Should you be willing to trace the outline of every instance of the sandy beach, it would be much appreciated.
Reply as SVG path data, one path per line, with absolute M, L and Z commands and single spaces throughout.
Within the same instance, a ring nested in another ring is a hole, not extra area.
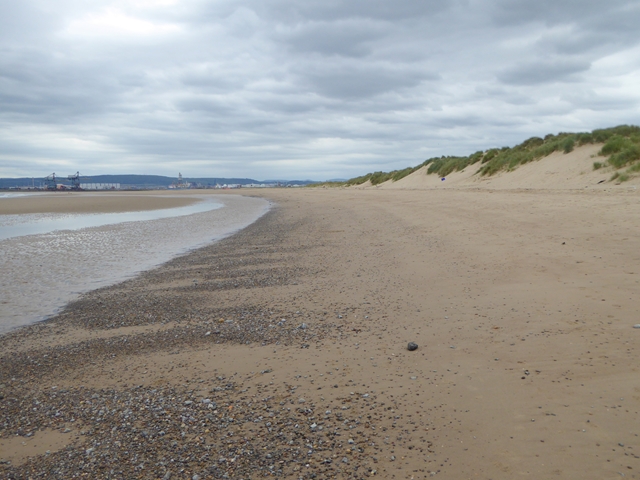
M 243 190 L 242 194 L 267 198 L 275 203 L 271 211 L 241 232 L 118 285 L 91 291 L 51 320 L 0 336 L 0 476 L 8 479 L 47 478 L 249 479 L 267 477 L 314 479 L 333 478 L 565 478 L 608 479 L 640 476 L 640 383 L 638 375 L 640 251 L 640 193 L 630 188 L 527 190 L 466 187 L 422 190 L 326 188 Z M 407 342 L 416 342 L 418 350 L 407 351 Z

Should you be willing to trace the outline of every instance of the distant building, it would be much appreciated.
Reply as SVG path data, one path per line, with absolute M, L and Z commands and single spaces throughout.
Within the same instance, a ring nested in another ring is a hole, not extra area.
M 118 190 L 122 187 L 120 183 L 80 183 L 80 189 L 85 190 Z
M 171 184 L 168 188 L 171 189 L 182 189 L 195 188 L 195 184 L 193 185 L 189 182 L 184 181 L 184 180 L 181 173 L 179 173 L 178 180 L 178 181 Z

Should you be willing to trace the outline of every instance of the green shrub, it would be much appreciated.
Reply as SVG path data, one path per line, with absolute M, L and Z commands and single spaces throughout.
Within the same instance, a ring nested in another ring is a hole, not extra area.
M 618 135 L 614 135 L 608 139 L 605 144 L 600 150 L 599 155 L 606 156 L 619 152 L 624 149 L 633 144 L 629 139 Z
M 531 137 L 521 144 L 521 146 L 527 149 L 529 149 L 537 147 L 543 144 L 544 142 L 543 138 L 537 137 Z
M 380 171 L 376 172 L 374 172 L 369 179 L 371 181 L 372 185 L 377 185 L 383 183 L 391 178 L 392 174 L 396 172 L 393 172 L 387 173 Z
M 500 151 L 499 149 L 495 148 L 486 151 L 482 159 L 482 164 L 486 163 L 495 157 Z
M 367 174 L 363 176 L 352 178 L 345 183 L 349 186 L 356 185 L 360 185 L 364 183 L 369 180 L 372 174 L 370 173 Z
M 636 172 L 640 172 L 640 162 L 637 162 L 626 171 L 635 173 Z
M 438 158 L 434 158 L 430 160 L 428 169 L 427 170 L 427 174 L 431 174 L 438 173 L 439 169 L 443 166 L 446 161 L 446 157 L 442 156 L 444 157 Z
M 437 173 L 439 176 L 444 177 L 456 171 L 462 171 L 468 166 L 480 162 L 483 158 L 484 154 L 482 151 L 478 151 L 471 155 L 466 157 L 449 156 L 430 159 L 422 165 L 428 164 L 427 174 L 432 174 Z
M 342 187 L 346 185 L 348 185 L 348 183 L 344 182 L 328 181 L 326 182 L 321 182 L 308 184 L 304 187 L 306 188 L 310 188 L 329 187 Z
M 563 152 L 566 154 L 571 152 L 574 148 L 575 142 L 573 137 L 569 137 L 564 140 L 563 139 L 562 146 Z
M 631 144 L 622 150 L 610 156 L 608 162 L 616 168 L 621 168 L 640 159 L 640 145 L 635 144 Z
M 630 178 L 630 176 L 628 174 L 624 173 L 622 174 L 620 174 L 618 178 L 619 182 L 621 182 L 621 183 L 629 180 Z
M 631 125 L 622 125 L 606 129 L 597 129 L 592 132 L 593 139 L 594 143 L 604 143 L 608 141 L 612 136 L 617 135 L 623 137 L 629 137 L 632 135 L 636 135 L 640 134 L 640 127 Z
M 400 180 L 405 177 L 416 171 L 419 167 L 407 167 L 407 168 L 397 171 L 393 174 L 391 178 L 394 182 Z
M 600 162 L 594 162 L 593 164 L 593 168 L 594 170 L 598 170 L 604 166 L 604 164 Z
M 466 166 L 466 162 L 467 158 L 465 157 L 449 157 L 437 173 L 442 177 L 445 177 L 452 173 L 452 172 L 462 170 Z
M 578 142 L 579 146 L 585 145 L 593 142 L 593 135 L 589 133 L 582 133 L 578 135 Z

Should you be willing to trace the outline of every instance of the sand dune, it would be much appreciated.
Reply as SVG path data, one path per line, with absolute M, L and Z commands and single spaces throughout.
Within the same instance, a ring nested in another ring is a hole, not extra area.
M 465 170 L 448 175 L 444 181 L 436 174 L 427 175 L 427 167 L 423 167 L 412 174 L 396 182 L 388 181 L 377 186 L 362 185 L 366 188 L 383 189 L 422 189 L 475 188 L 498 189 L 601 189 L 615 187 L 615 182 L 608 182 L 614 172 L 611 168 L 593 169 L 593 161 L 604 161 L 603 157 L 598 157 L 597 152 L 602 148 L 601 144 L 589 144 L 578 148 L 567 154 L 556 152 L 540 160 L 523 165 L 510 172 L 502 172 L 494 176 L 484 177 L 476 174 L 481 167 L 480 163 L 468 166 Z M 640 176 L 620 185 L 623 187 L 640 185 Z

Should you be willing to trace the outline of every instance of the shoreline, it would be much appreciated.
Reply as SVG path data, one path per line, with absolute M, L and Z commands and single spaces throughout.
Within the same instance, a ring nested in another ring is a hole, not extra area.
M 640 247 L 636 220 L 640 209 L 636 195 L 540 194 L 533 203 L 529 192 L 464 192 L 309 190 L 250 192 L 277 203 L 269 213 L 236 234 L 122 283 L 90 292 L 51 320 L 0 337 L 0 411 L 9 424 L 0 428 L 0 460 L 0 473 L 13 479 L 48 471 L 49 478 L 68 478 L 83 471 L 93 477 L 192 478 L 249 478 L 272 474 L 286 478 L 445 477 L 509 478 L 518 475 L 607 478 L 636 472 L 638 465 L 636 368 L 637 348 L 634 262 Z M 420 346 L 414 353 L 405 349 L 411 340 Z
M 0 241 L 4 254 L 0 258 L 2 301 L 0 305 L 0 332 L 50 316 L 83 293 L 93 289 L 122 281 L 150 268 L 154 268 L 175 257 L 229 235 L 256 219 L 269 208 L 265 201 L 237 196 L 196 195 L 175 197 L 167 196 L 126 197 L 110 195 L 89 196 L 81 195 L 63 199 L 71 210 L 85 209 L 93 213 L 27 214 L 10 218 L 4 217 Z M 186 201 L 194 204 L 170 209 L 134 211 L 144 207 L 161 207 Z M 52 205 L 47 196 L 32 207 L 59 208 L 61 204 Z M 127 208 L 127 213 L 96 213 L 119 205 Z

